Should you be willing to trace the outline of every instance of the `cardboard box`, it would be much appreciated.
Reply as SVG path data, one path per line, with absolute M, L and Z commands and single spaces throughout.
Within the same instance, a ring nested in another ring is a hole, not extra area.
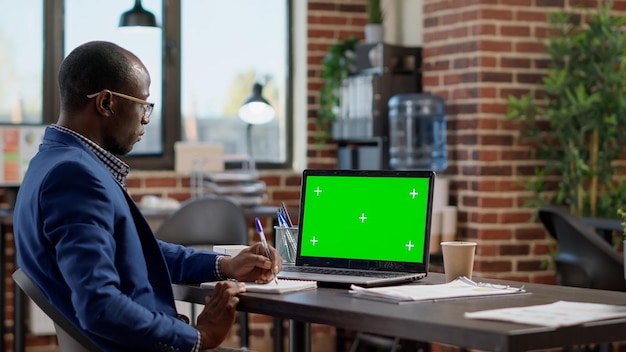
M 198 143 L 182 142 L 176 142 L 174 146 L 175 150 L 175 172 L 185 175 L 191 175 L 192 171 L 215 172 L 219 172 L 224 170 L 224 147 L 222 144 L 206 143 L 196 142 Z
M 213 246 L 213 251 L 220 253 L 226 254 L 231 256 L 235 256 L 236 255 L 242 250 L 249 247 L 250 246 L 244 245 L 217 245 Z

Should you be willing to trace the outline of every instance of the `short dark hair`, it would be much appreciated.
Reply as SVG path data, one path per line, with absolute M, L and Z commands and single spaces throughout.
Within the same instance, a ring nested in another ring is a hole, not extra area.
M 64 59 L 60 67 L 58 78 L 62 107 L 74 111 L 82 109 L 88 102 L 86 95 L 99 92 L 104 89 L 109 89 L 115 91 L 121 91 L 128 83 L 129 79 L 132 79 L 131 70 L 131 59 L 136 58 L 134 54 L 116 44 L 104 41 L 91 41 L 77 47 Z

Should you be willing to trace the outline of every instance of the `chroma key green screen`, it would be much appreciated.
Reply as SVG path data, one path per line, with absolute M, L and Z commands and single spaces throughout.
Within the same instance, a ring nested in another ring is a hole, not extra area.
M 341 258 L 372 260 L 384 260 L 422 263 L 428 213 L 429 179 L 412 177 L 307 176 L 303 203 L 304 211 L 300 223 L 300 235 L 302 239 L 301 255 L 312 257 Z

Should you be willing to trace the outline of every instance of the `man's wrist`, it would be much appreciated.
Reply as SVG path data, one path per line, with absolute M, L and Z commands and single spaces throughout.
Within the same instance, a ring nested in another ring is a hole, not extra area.
M 218 347 L 219 346 L 211 346 L 210 343 L 210 339 L 208 335 L 204 332 L 198 329 L 200 346 L 200 351 L 208 349 L 210 349 Z
M 217 281 L 222 280 L 228 279 L 229 278 L 227 274 L 225 273 L 224 268 L 224 264 L 228 261 L 224 261 L 224 259 L 228 258 L 230 256 L 223 256 L 221 255 L 216 258 L 215 266 L 214 271 L 214 276 Z

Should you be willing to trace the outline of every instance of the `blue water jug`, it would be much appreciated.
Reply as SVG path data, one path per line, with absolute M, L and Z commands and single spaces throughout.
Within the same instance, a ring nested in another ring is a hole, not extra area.
M 447 166 L 446 122 L 444 101 L 441 97 L 426 93 L 413 93 L 409 94 L 400 94 L 392 96 L 388 102 L 389 110 L 389 126 L 390 140 L 389 161 L 391 169 L 404 169 L 431 170 L 438 172 L 445 170 Z

